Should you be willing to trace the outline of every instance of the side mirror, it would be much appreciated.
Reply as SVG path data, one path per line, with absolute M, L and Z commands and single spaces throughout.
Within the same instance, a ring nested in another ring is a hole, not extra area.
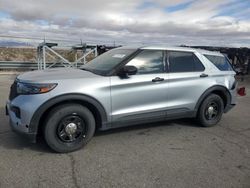
M 128 75 L 135 75 L 136 74 L 138 70 L 135 66 L 127 65 L 123 67 L 122 67 L 118 73 L 119 76 L 124 77 L 128 77 Z

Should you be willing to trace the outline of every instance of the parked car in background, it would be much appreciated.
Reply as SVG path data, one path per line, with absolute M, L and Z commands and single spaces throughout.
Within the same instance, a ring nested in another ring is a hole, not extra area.
M 103 130 L 142 123 L 146 123 L 179 118 L 196 118 L 201 126 L 209 127 L 217 124 L 221 119 L 222 115 L 230 110 L 236 103 L 236 86 L 235 73 L 226 57 L 219 53 L 196 49 L 176 47 L 121 47 L 109 51 L 99 56 L 79 69 L 67 68 L 60 68 L 29 72 L 19 75 L 11 87 L 9 99 L 5 108 L 10 119 L 10 125 L 14 130 L 27 136 L 35 143 L 37 135 L 43 135 L 48 145 L 56 152 L 71 152 L 84 146 L 93 136 L 96 129 Z

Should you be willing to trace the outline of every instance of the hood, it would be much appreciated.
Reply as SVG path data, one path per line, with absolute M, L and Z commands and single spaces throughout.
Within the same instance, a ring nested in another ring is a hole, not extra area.
M 17 79 L 21 81 L 28 82 L 37 82 L 37 83 L 55 80 L 69 79 L 80 78 L 89 78 L 100 77 L 100 76 L 88 71 L 83 70 L 79 69 L 69 68 L 53 68 L 51 69 L 43 70 L 39 71 L 35 71 L 24 73 L 18 76 Z

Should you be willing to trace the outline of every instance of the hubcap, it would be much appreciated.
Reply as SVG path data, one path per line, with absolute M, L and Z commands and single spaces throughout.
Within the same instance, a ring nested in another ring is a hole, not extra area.
M 213 120 L 217 118 L 219 113 L 219 107 L 217 103 L 215 102 L 210 102 L 207 106 L 206 110 L 205 111 L 205 116 L 207 120 Z
M 214 108 L 215 107 L 211 106 L 209 107 L 208 108 L 208 112 L 211 116 L 214 112 Z
M 76 114 L 71 114 L 73 115 L 69 115 L 63 118 L 58 125 L 57 131 L 57 135 L 61 141 L 66 142 L 73 142 L 81 140 L 85 138 L 86 130 L 85 122 L 84 121 L 81 117 Z
M 75 133 L 77 129 L 77 125 L 74 123 L 69 123 L 67 126 L 66 124 L 65 131 L 68 135 L 71 135 Z

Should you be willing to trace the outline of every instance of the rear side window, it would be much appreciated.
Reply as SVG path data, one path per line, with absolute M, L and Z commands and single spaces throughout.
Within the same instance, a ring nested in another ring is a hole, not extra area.
M 198 58 L 193 53 L 189 52 L 175 52 L 172 51 L 168 52 L 169 70 L 169 72 L 193 72 L 204 71 L 205 68 Z
M 231 66 L 229 61 L 228 60 L 225 56 L 221 56 L 207 55 L 204 54 L 205 57 L 216 66 L 219 70 L 224 71 L 229 71 L 233 70 Z

